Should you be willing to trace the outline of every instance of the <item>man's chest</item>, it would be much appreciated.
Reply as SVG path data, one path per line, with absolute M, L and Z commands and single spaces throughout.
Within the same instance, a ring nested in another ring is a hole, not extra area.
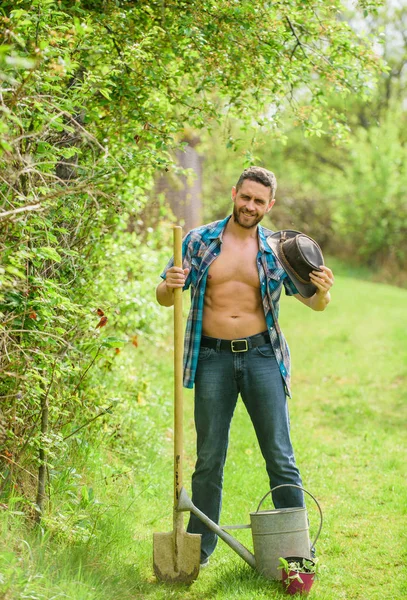
M 257 244 L 255 244 L 241 248 L 224 242 L 221 251 L 215 260 L 211 263 L 208 273 L 208 277 L 210 285 L 215 285 L 230 282 L 244 283 L 254 287 L 259 287 L 259 277 L 257 265 L 257 255 L 258 251 Z

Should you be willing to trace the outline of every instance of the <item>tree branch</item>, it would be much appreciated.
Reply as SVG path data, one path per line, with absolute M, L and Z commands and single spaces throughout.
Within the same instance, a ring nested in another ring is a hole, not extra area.
M 37 210 L 42 208 L 41 207 L 40 203 L 39 203 L 32 205 L 28 205 L 15 209 L 9 211 L 1 212 L 0 215 L 0 219 L 4 219 L 12 215 L 24 212 Z
M 292 53 L 291 56 L 292 57 L 297 46 L 301 46 L 300 47 L 305 57 L 308 58 L 303 46 L 289 18 L 290 17 L 285 16 L 285 18 L 297 42 L 297 44 Z
M 70 434 L 62 439 L 64 441 L 68 439 L 74 435 L 79 431 L 94 421 L 101 416 L 102 416 L 107 413 L 109 413 L 110 409 L 114 406 L 113 405 L 112 403 L 108 408 L 97 414 L 96 416 L 89 420 L 81 426 L 76 429 Z
M 58 359 L 57 355 L 52 367 L 52 371 L 48 387 L 41 400 L 41 432 L 39 452 L 40 465 L 38 472 L 38 482 L 36 504 L 38 511 L 36 514 L 36 522 L 40 523 L 43 511 L 45 496 L 45 491 L 47 468 L 47 462 L 46 457 L 47 453 L 45 448 L 44 439 L 48 432 L 49 408 L 48 398 L 54 379 L 55 370 Z

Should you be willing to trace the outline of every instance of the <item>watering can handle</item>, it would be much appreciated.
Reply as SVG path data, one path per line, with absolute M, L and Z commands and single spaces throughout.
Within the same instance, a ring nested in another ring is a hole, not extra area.
M 309 495 L 313 499 L 317 506 L 319 511 L 320 517 L 320 522 L 318 530 L 315 538 L 313 542 L 311 547 L 315 547 L 315 545 L 319 537 L 322 528 L 323 520 L 323 516 L 322 511 L 320 505 L 317 500 L 312 494 L 302 487 L 297 485 L 291 484 L 283 484 L 273 488 L 264 495 L 259 504 L 257 508 L 256 512 L 259 512 L 260 508 L 267 496 L 272 494 L 272 492 L 278 489 L 285 487 L 293 487 L 301 490 Z

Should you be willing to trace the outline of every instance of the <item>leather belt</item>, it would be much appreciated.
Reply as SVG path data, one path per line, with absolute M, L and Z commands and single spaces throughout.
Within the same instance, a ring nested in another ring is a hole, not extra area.
M 223 351 L 235 353 L 240 352 L 245 352 L 250 349 L 270 343 L 270 337 L 268 331 L 245 338 L 241 338 L 232 340 L 225 340 L 206 336 L 202 336 L 201 341 L 201 346 Z

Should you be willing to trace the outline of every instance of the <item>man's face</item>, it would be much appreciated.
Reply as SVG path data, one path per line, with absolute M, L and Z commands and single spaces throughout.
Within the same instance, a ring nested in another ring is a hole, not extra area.
M 255 227 L 271 209 L 275 201 L 274 199 L 271 199 L 271 188 L 267 187 L 260 183 L 246 179 L 238 191 L 233 186 L 232 191 L 232 198 L 234 205 L 233 212 L 233 216 L 235 223 L 246 229 L 250 229 Z

